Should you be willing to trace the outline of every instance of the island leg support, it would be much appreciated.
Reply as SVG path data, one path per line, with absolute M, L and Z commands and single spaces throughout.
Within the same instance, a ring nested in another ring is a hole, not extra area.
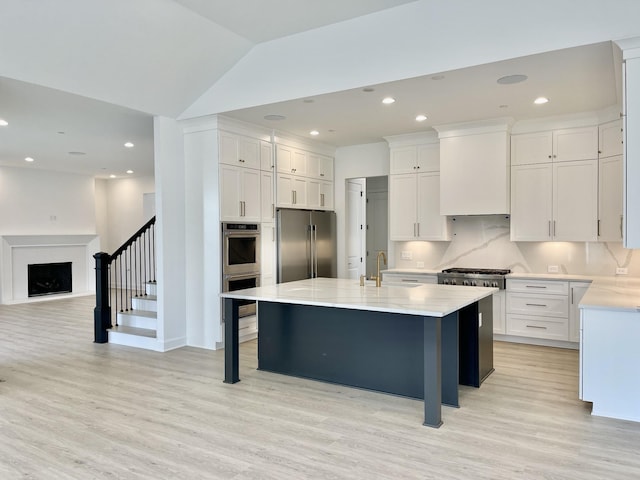
M 454 407 L 459 407 L 458 387 L 459 383 L 459 317 L 458 312 L 454 312 L 441 319 L 441 337 L 442 385 L 442 404 Z
M 424 421 L 423 425 L 438 428 L 442 425 L 441 414 L 442 388 L 442 367 L 441 322 L 441 318 L 437 317 L 424 317 L 424 413 Z
M 240 381 L 239 374 L 239 300 L 231 299 L 226 298 L 224 301 L 225 323 L 225 362 L 224 383 L 234 384 Z

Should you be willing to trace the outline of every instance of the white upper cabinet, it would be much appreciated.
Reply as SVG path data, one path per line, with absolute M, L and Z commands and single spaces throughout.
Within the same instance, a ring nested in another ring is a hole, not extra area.
M 512 181 L 511 185 L 512 193 L 511 216 L 511 241 L 543 241 L 552 239 L 551 222 L 553 210 L 552 201 L 552 164 L 532 164 L 512 167 Z
M 427 172 L 418 174 L 389 175 L 389 236 L 392 241 L 421 240 L 430 241 L 451 240 L 450 218 L 440 215 L 439 201 L 440 185 L 440 176 L 438 172 Z
M 261 169 L 261 141 L 257 139 L 229 133 L 220 130 L 219 135 L 219 162 L 223 164 L 240 166 L 248 168 Z
M 544 163 L 552 162 L 553 137 L 552 132 L 548 131 L 514 135 L 511 136 L 511 165 L 522 165 Z
M 430 143 L 428 144 L 414 145 L 391 148 L 390 155 L 390 174 L 396 174 L 414 173 L 440 171 L 440 148 L 439 143 Z
M 598 131 L 596 126 L 591 127 L 586 127 L 557 130 L 553 132 L 553 162 L 559 162 L 581 160 L 597 159 L 598 155 Z
M 259 222 L 261 219 L 261 183 L 259 170 L 227 165 L 220 165 L 220 215 L 222 221 L 240 221 Z
M 616 120 L 601 125 L 598 127 L 599 137 L 599 157 L 602 158 L 621 155 L 623 154 L 623 135 L 622 120 Z
M 268 142 L 262 141 L 260 143 L 260 169 L 266 171 L 272 171 L 274 167 L 273 152 L 272 144 Z
M 621 154 L 616 156 L 607 157 L 599 159 L 599 192 L 598 199 L 599 203 L 598 210 L 598 240 L 608 242 L 621 242 L 623 239 L 623 158 Z
M 571 128 L 558 130 L 511 135 L 511 165 L 520 165 L 594 159 L 598 158 L 598 128 L 590 127 Z
M 598 160 L 586 160 L 583 161 L 553 163 L 553 239 L 557 241 L 597 241 L 598 195 Z
M 276 160 L 278 172 L 304 176 L 307 174 L 307 153 L 304 151 L 284 145 L 277 145 L 276 152 L 277 158 Z
M 525 165 L 514 166 L 512 170 L 512 192 L 511 241 L 597 241 L 598 175 L 598 160 L 593 160 Z
M 307 155 L 307 176 L 314 178 L 331 181 L 333 180 L 333 158 L 322 155 L 312 153 L 308 152 Z

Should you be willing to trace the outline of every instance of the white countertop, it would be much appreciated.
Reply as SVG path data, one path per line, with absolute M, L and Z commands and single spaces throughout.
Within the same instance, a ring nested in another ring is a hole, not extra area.
M 344 279 L 317 278 L 222 293 L 221 298 L 230 298 L 342 308 L 426 316 L 443 317 L 492 294 L 499 291 L 495 288 L 436 285 L 388 286 L 360 286 L 358 280 Z
M 640 311 L 640 279 L 635 278 L 613 277 L 594 277 L 593 281 L 580 302 L 580 308 L 591 308 L 624 311 Z
M 597 277 L 592 276 L 573 274 L 547 273 L 511 273 L 506 275 L 506 279 L 525 279 L 540 280 L 563 281 L 573 281 L 590 282 Z M 608 278 L 607 276 L 602 278 Z

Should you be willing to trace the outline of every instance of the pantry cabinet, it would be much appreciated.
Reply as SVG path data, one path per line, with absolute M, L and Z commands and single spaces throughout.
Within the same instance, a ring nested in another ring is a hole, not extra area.
M 273 174 L 269 171 L 261 171 L 260 174 L 261 210 L 261 222 L 275 222 L 275 204 L 273 192 L 274 192 L 273 183 Z
M 260 222 L 261 218 L 260 171 L 252 169 L 228 165 L 220 165 L 220 211 L 221 221 Z
M 623 238 L 623 155 L 618 155 L 599 159 L 599 166 L 598 227 L 598 240 L 606 242 L 621 242 Z

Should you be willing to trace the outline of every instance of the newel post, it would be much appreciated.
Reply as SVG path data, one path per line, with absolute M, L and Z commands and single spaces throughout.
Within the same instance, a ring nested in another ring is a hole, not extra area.
M 109 271 L 110 255 L 104 252 L 99 252 L 93 256 L 96 261 L 96 306 L 94 310 L 94 343 L 108 343 L 108 334 L 107 329 L 111 328 L 111 308 L 109 304 Z

